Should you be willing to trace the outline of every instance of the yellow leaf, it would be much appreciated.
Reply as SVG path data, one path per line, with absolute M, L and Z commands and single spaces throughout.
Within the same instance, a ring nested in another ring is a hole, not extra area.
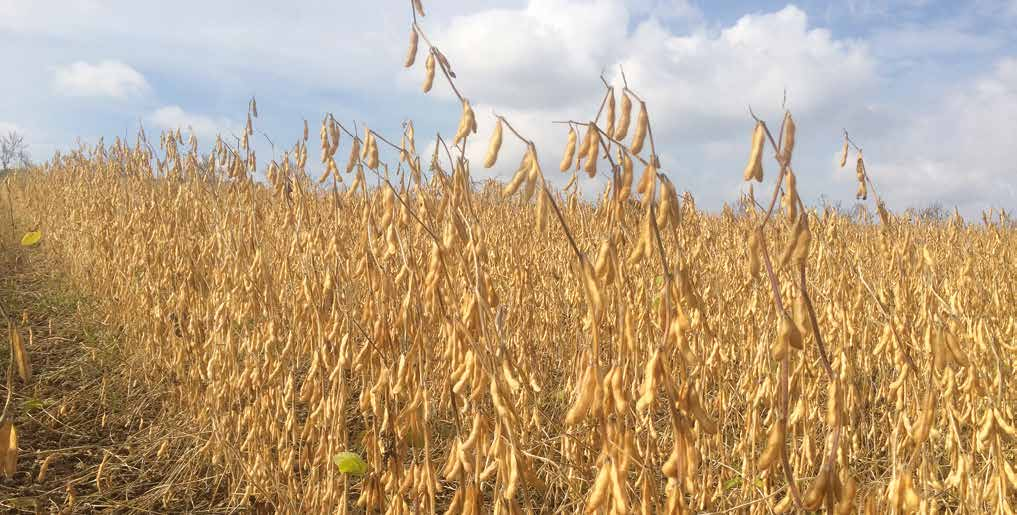
M 358 454 L 351 452 L 340 452 L 332 459 L 342 473 L 360 476 L 366 473 L 367 469 L 367 464 Z
M 21 240 L 21 245 L 27 247 L 32 246 L 38 243 L 42 239 L 42 234 L 40 230 L 37 230 L 26 233 Z

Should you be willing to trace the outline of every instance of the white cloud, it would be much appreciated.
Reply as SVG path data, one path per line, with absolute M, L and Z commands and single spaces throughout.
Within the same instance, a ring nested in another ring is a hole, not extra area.
M 459 75 L 457 83 L 466 95 L 477 100 L 502 106 L 548 108 L 574 103 L 577 96 L 595 93 L 600 86 L 596 79 L 602 67 L 615 61 L 626 40 L 629 14 L 620 2 L 601 1 L 590 4 L 535 0 L 522 9 L 493 9 L 453 18 L 448 25 L 435 27 L 435 42 L 449 58 Z M 421 74 L 418 67 L 409 80 L 418 88 Z M 444 95 L 447 90 L 447 86 L 439 82 L 435 88 Z
M 940 202 L 949 206 L 958 205 L 965 216 L 973 215 L 990 206 L 1017 206 L 1017 168 L 1012 157 L 1013 135 L 1017 133 L 1017 57 L 997 61 L 995 69 L 955 89 L 938 105 L 927 106 L 924 112 L 876 147 L 886 162 L 871 172 L 877 184 L 886 188 L 885 194 L 903 206 L 919 206 L 932 202 Z
M 538 145 L 546 175 L 555 177 L 567 128 L 549 122 L 562 119 L 586 120 L 594 115 L 604 91 L 598 77 L 602 70 L 614 85 L 622 84 L 615 65 L 622 63 L 629 83 L 648 103 L 657 148 L 666 169 L 681 187 L 702 194 L 708 204 L 736 197 L 752 124 L 747 105 L 776 120 L 785 87 L 800 127 L 824 117 L 844 104 L 859 104 L 877 82 L 875 62 L 866 45 L 856 41 L 835 39 L 828 30 L 810 27 L 805 13 L 792 5 L 774 13 L 744 16 L 732 25 L 718 30 L 697 29 L 687 34 L 676 34 L 652 15 L 629 31 L 630 13 L 622 2 L 565 2 L 546 0 L 530 0 L 526 7 L 516 10 L 491 10 L 453 19 L 435 38 L 458 70 L 460 88 L 473 99 L 481 123 L 480 136 L 470 147 L 472 155 L 482 155 L 493 121 L 488 114 L 493 110 L 503 114 Z M 499 160 L 498 177 L 505 177 L 515 169 L 517 157 Z M 438 82 L 435 90 L 448 91 L 448 86 Z
M 786 88 L 790 107 L 798 116 L 816 111 L 858 94 L 859 90 L 870 86 L 875 77 L 874 62 L 865 45 L 851 41 L 835 40 L 827 29 L 808 28 L 806 13 L 795 7 L 789 6 L 775 13 L 745 16 L 716 34 L 701 31 L 687 36 L 674 35 L 658 24 L 649 21 L 637 29 L 624 63 L 629 81 L 651 101 L 656 112 L 663 108 L 667 112 L 658 114 L 685 125 L 722 119 L 744 121 L 748 104 L 758 107 L 779 105 Z
M 96 64 L 80 61 L 56 69 L 54 75 L 54 89 L 61 94 L 71 96 L 96 97 L 109 97 L 117 99 L 124 99 L 131 96 L 144 94 L 150 90 L 149 84 L 142 74 L 127 64 L 114 60 L 105 60 Z
M 230 131 L 239 133 L 239 125 L 227 118 L 217 118 L 206 115 L 187 112 L 179 106 L 173 105 L 158 108 L 147 117 L 149 122 L 159 129 L 173 131 L 179 128 L 185 133 L 189 130 L 193 130 L 201 145 L 210 145 L 217 135 L 221 133 L 225 137 L 230 136 Z
M 944 198 L 945 202 L 1006 190 L 989 186 L 1000 166 L 985 157 L 989 143 L 1005 148 L 1008 111 L 984 106 L 1007 105 L 1009 81 L 1002 71 L 986 72 L 978 81 L 966 78 L 1010 50 L 1007 8 L 1017 15 L 1017 0 L 979 0 L 957 13 L 926 6 L 927 0 L 854 0 L 825 7 L 809 2 L 768 11 L 745 2 L 741 7 L 693 0 L 475 0 L 466 4 L 447 0 L 425 0 L 424 31 L 448 56 L 459 77 L 456 83 L 476 108 L 480 133 L 471 139 L 469 156 L 479 162 L 498 111 L 537 143 L 546 174 L 561 184 L 567 177 L 556 172 L 567 129 L 551 120 L 592 118 L 603 94 L 599 74 L 618 85 L 617 64 L 624 65 L 630 83 L 648 102 L 658 151 L 678 187 L 694 192 L 701 206 L 716 207 L 737 195 L 752 125 L 747 105 L 776 125 L 785 88 L 800 131 L 794 162 L 803 196 L 813 200 L 822 192 L 847 201 L 854 197 L 851 183 L 839 184 L 829 165 L 844 126 L 865 144 L 871 170 L 893 206 Z M 325 0 L 307 0 L 280 17 L 276 3 L 254 0 L 239 11 L 227 3 L 184 0 L 174 4 L 117 0 L 64 0 L 56 11 L 43 2 L 0 1 L 0 33 L 11 35 L 14 64 L 25 72 L 0 83 L 0 111 L 34 132 L 46 131 L 48 140 L 68 145 L 79 135 L 92 140 L 118 133 L 142 116 L 148 125 L 170 128 L 194 126 L 204 146 L 221 129 L 241 127 L 219 113 L 241 116 L 248 97 L 256 94 L 264 114 L 256 123 L 279 143 L 299 134 L 301 119 L 332 110 L 342 121 L 367 123 L 397 140 L 399 120 L 414 118 L 418 135 L 453 134 L 460 113 L 440 75 L 430 96 L 420 93 L 423 59 L 410 71 L 401 68 L 410 20 L 405 0 L 341 3 Z M 137 69 L 166 79 L 166 89 L 137 100 L 97 114 L 94 105 L 37 86 L 57 81 L 52 69 L 37 63 L 67 64 L 67 54 L 83 61 L 59 69 L 65 76 L 89 76 L 57 92 L 130 99 L 153 89 Z M 959 119 L 980 135 L 979 118 L 965 119 L 964 104 L 974 105 L 1001 132 L 942 146 L 936 128 Z M 506 132 L 505 149 L 494 172 L 475 167 L 477 177 L 507 177 L 516 167 L 523 149 Z M 105 56 L 116 56 L 131 82 L 100 71 Z M 197 94 L 211 100 L 217 111 L 190 103 Z M 733 9 L 754 13 L 728 22 Z M 585 175 L 582 189 L 599 191 Z M 957 176 L 966 193 L 952 193 Z M 160 20 L 139 29 L 136 20 Z M 976 163 L 973 167 L 944 148 Z M 932 184 L 914 187 L 925 176 Z

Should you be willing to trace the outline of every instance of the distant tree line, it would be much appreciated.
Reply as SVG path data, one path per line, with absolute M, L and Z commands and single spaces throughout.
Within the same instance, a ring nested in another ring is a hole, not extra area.
M 31 167 L 31 160 L 28 151 L 28 144 L 26 143 L 23 135 L 14 130 L 10 130 L 6 135 L 0 136 L 0 174 L 5 174 L 14 169 Z

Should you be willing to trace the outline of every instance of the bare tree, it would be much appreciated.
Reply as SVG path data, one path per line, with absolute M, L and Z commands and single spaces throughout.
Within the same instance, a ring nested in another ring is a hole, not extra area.
M 0 136 L 0 171 L 5 172 L 9 171 L 12 166 L 19 167 L 29 167 L 31 163 L 28 151 L 28 144 L 24 141 L 24 136 L 11 129 L 6 136 Z

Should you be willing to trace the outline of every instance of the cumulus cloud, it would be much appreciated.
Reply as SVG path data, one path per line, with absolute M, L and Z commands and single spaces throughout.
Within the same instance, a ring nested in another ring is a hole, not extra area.
M 105 60 L 95 64 L 79 61 L 66 66 L 58 67 L 54 73 L 54 88 L 58 93 L 70 96 L 95 97 L 104 97 L 120 99 L 143 94 L 150 90 L 150 86 L 142 74 L 127 64 L 114 60 Z
M 738 195 L 752 125 L 747 105 L 773 124 L 779 123 L 784 92 L 800 128 L 794 163 L 803 197 L 812 202 L 822 193 L 849 203 L 854 196 L 850 176 L 842 184 L 832 163 L 844 126 L 864 144 L 873 174 L 891 205 L 997 197 L 1013 182 L 998 178 L 988 145 L 1007 146 L 997 139 L 1015 130 L 1004 107 L 1011 94 L 1005 64 L 989 72 L 987 64 L 1010 52 L 1007 9 L 1015 0 L 978 0 L 962 12 L 944 11 L 919 0 L 856 0 L 819 7 L 813 2 L 774 8 L 688 0 L 477 0 L 467 3 L 432 0 L 420 22 L 429 37 L 447 54 L 458 76 L 457 84 L 477 111 L 480 133 L 470 139 L 469 154 L 476 161 L 483 155 L 494 121 L 492 111 L 502 114 L 537 144 L 546 174 L 560 184 L 569 178 L 555 172 L 568 128 L 551 120 L 592 118 L 604 92 L 599 75 L 619 86 L 618 64 L 623 65 L 630 84 L 648 103 L 658 152 L 677 185 L 694 193 L 701 206 L 714 208 Z M 401 68 L 410 20 L 404 0 L 344 3 L 309 0 L 280 18 L 275 3 L 253 0 L 240 11 L 227 4 L 182 0 L 172 5 L 121 0 L 67 0 L 57 12 L 38 2 L 0 2 L 0 32 L 10 35 L 25 74 L 0 83 L 0 110 L 33 130 L 45 129 L 59 141 L 117 133 L 140 115 L 159 128 L 193 127 L 205 144 L 222 128 L 239 127 L 213 111 L 233 99 L 239 107 L 256 94 L 264 112 L 259 127 L 276 139 L 294 135 L 300 119 L 328 110 L 347 121 L 367 122 L 387 135 L 398 135 L 398 121 L 413 117 L 420 135 L 454 134 L 459 112 L 448 86 L 440 76 L 431 95 L 420 94 L 423 59 L 411 70 Z M 515 170 L 523 148 L 506 134 L 505 150 L 494 170 L 476 173 L 505 179 Z M 957 119 L 980 137 L 956 135 L 957 145 L 940 145 L 936 129 Z M 77 101 L 79 95 L 136 100 L 111 113 L 108 105 Z M 138 69 L 166 79 L 159 99 Z M 966 106 L 981 106 L 986 122 L 965 118 Z M 68 98 L 48 98 L 53 89 L 34 86 L 51 81 Z M 581 177 L 583 191 L 599 191 L 600 181 Z M 36 62 L 62 65 L 31 76 Z M 73 49 L 82 62 L 69 65 L 63 59 Z M 136 31 L 137 19 L 162 20 Z M 937 183 L 921 188 L 912 187 L 922 176 Z M 767 163 L 767 180 L 773 179 L 773 161 Z M 729 19 L 739 9 L 753 14 Z M 3 105 L 2 98 L 24 99 Z
M 965 216 L 974 215 L 988 206 L 1012 207 L 1017 204 L 1017 171 L 1012 158 L 1013 136 L 1017 130 L 1017 58 L 1007 58 L 997 62 L 994 69 L 957 87 L 938 105 L 931 106 L 876 147 L 879 153 L 887 157 L 881 168 L 872 172 L 878 184 L 903 206 L 919 206 L 938 201 L 948 206 L 957 205 Z
M 586 5 L 570 2 L 557 2 L 537 0 L 520 9 L 492 9 L 452 18 L 449 24 L 436 27 L 436 39 L 455 67 L 462 72 L 458 81 L 468 96 L 500 106 L 546 109 L 576 103 L 577 98 L 597 92 L 599 85 L 596 78 L 604 64 L 615 61 L 627 38 L 628 12 L 620 2 L 601 1 Z M 418 85 L 417 74 L 413 74 L 413 85 Z
M 153 124 L 156 128 L 170 131 L 178 129 L 184 131 L 193 130 L 200 143 L 206 145 L 210 144 L 215 139 L 216 135 L 221 133 L 225 135 L 231 131 L 238 132 L 238 124 L 226 118 L 218 118 L 206 115 L 188 112 L 176 105 L 159 107 L 148 116 L 148 121 Z
M 806 13 L 793 5 L 772 13 L 745 15 L 730 26 L 676 33 L 653 15 L 630 27 L 633 15 L 622 2 L 604 1 L 590 3 L 532 0 L 518 10 L 496 9 L 453 19 L 436 37 L 459 71 L 462 90 L 477 102 L 481 121 L 492 110 L 508 116 L 526 135 L 538 143 L 546 171 L 556 169 L 567 128 L 549 122 L 562 119 L 586 120 L 594 115 L 604 92 L 599 76 L 602 72 L 616 87 L 622 84 L 617 64 L 623 65 L 630 86 L 648 103 L 657 148 L 665 166 L 681 187 L 701 191 L 713 202 L 736 197 L 752 123 L 746 107 L 751 104 L 760 113 L 777 117 L 785 89 L 800 126 L 824 117 L 844 104 L 857 103 L 877 82 L 875 61 L 864 43 L 836 38 L 826 29 L 811 27 Z M 501 178 L 515 170 L 515 162 L 510 162 L 496 172 Z M 483 153 L 483 139 L 471 151 Z
M 744 119 L 747 105 L 773 105 L 782 98 L 785 88 L 789 93 L 790 106 L 798 115 L 815 111 L 853 96 L 860 89 L 871 85 L 875 75 L 874 62 L 865 44 L 834 39 L 828 29 L 809 28 L 806 14 L 793 5 L 773 13 L 745 16 L 716 34 L 701 32 L 685 36 L 672 34 L 659 24 L 648 22 L 639 27 L 632 38 L 632 48 L 624 62 L 627 75 L 654 101 L 657 109 L 664 108 L 681 118 L 692 116 L 696 119 Z

